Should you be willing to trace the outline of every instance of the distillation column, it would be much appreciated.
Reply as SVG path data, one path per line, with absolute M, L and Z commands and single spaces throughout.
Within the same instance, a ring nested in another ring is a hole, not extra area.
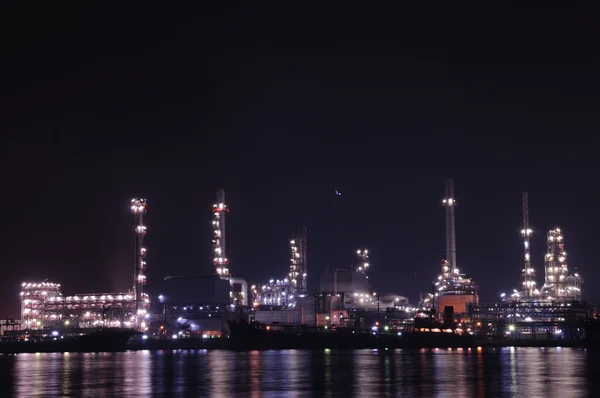
M 445 192 L 446 196 L 442 203 L 446 210 L 446 259 L 449 264 L 450 272 L 453 274 L 457 272 L 456 253 L 455 215 L 454 210 L 456 203 L 454 197 L 454 186 L 452 178 L 446 181 L 446 188 Z
M 567 287 L 568 267 L 566 259 L 567 254 L 564 248 L 564 238 L 559 227 L 549 231 L 547 237 L 547 243 L 548 251 L 545 260 L 545 286 L 549 295 L 554 298 L 562 298 L 567 296 Z
M 536 291 L 535 271 L 531 264 L 530 253 L 530 245 L 532 233 L 532 230 L 529 225 L 528 200 L 528 193 L 524 192 L 522 196 L 523 216 L 523 229 L 520 231 L 523 238 L 524 250 L 524 267 L 522 271 L 522 287 L 526 297 L 533 297 Z
M 136 317 L 136 326 L 142 326 L 143 318 L 145 314 L 144 296 L 143 289 L 146 282 L 145 269 L 146 271 L 146 260 L 145 262 L 146 252 L 143 243 L 147 230 L 144 224 L 144 215 L 147 210 L 147 204 L 145 199 L 137 199 L 135 198 L 131 200 L 131 210 L 134 215 L 135 222 L 134 226 L 135 236 L 135 252 L 134 275 L 134 290 Z
M 367 272 L 369 268 L 369 255 L 368 250 L 364 249 L 366 250 L 357 250 L 357 263 L 355 267 L 355 272 L 361 274 L 366 275 Z
M 226 215 L 229 211 L 225 203 L 225 191 L 221 189 L 217 191 L 217 203 L 213 204 L 213 221 L 212 219 L 213 233 L 214 265 L 217 274 L 223 279 L 230 279 L 229 262 L 226 256 L 226 234 L 225 227 Z
M 302 227 L 298 231 L 294 233 L 293 238 L 290 242 L 290 269 L 288 277 L 290 281 L 292 292 L 299 294 L 306 293 L 307 289 L 307 240 L 306 227 Z

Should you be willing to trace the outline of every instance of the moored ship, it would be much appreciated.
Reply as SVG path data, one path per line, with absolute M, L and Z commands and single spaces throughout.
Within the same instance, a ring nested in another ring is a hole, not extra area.
M 338 328 L 334 330 L 318 328 L 287 326 L 282 325 L 274 326 L 253 324 L 245 322 L 228 321 L 230 332 L 228 348 L 235 350 L 275 349 L 356 349 L 373 348 L 371 349 L 416 348 L 468 348 L 474 346 L 475 340 L 473 336 L 467 335 L 463 336 L 453 333 L 424 333 L 416 332 L 396 333 L 376 332 L 346 328 Z
M 0 353 L 26 353 L 49 352 L 111 352 L 126 351 L 128 342 L 132 337 L 141 333 L 133 329 L 117 328 L 107 328 L 105 329 L 99 329 L 86 334 L 52 339 L 24 339 L 8 341 L 0 343 Z

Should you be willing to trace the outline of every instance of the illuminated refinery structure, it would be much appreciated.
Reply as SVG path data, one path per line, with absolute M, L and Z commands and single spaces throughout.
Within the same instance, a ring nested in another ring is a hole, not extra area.
M 547 233 L 547 253 L 545 257 L 545 283 L 539 291 L 535 290 L 532 296 L 526 296 L 516 290 L 509 296 L 503 293 L 501 302 L 481 304 L 471 308 L 471 315 L 477 322 L 492 325 L 490 334 L 503 335 L 507 338 L 530 339 L 578 339 L 582 338 L 580 326 L 573 321 L 590 319 L 597 309 L 587 303 L 581 301 L 581 288 L 583 284 L 583 280 L 578 274 L 568 275 L 567 256 L 564 245 L 564 237 L 560 228 L 554 228 Z
M 446 259 L 443 260 L 441 266 L 441 273 L 434 284 L 433 292 L 428 294 L 421 302 L 419 308 L 429 310 L 433 309 L 440 317 L 447 307 L 453 307 L 454 314 L 466 314 L 468 310 L 468 305 L 472 303 L 477 303 L 479 299 L 476 285 L 470 278 L 466 278 L 464 274 L 461 274 L 457 266 L 456 253 L 455 215 L 454 210 L 457 203 L 454 194 L 454 189 L 453 180 L 446 180 L 446 196 L 443 200 L 442 203 L 445 208 L 446 228 Z
M 307 256 L 307 244 L 306 227 L 302 227 L 298 232 L 295 232 L 290 244 L 290 271 L 288 276 L 291 290 L 292 293 L 299 294 L 306 293 L 307 263 L 306 264 Z
M 289 242 L 289 261 L 285 266 L 285 276 L 251 288 L 249 293 L 245 279 L 233 277 L 226 253 L 226 216 L 230 209 L 226 206 L 224 189 L 218 190 L 216 203 L 212 207 L 212 265 L 203 275 L 187 276 L 173 276 L 165 278 L 165 291 L 159 297 L 165 327 L 172 328 L 177 336 L 186 330 L 204 335 L 221 335 L 227 324 L 224 320 L 239 316 L 247 316 L 255 321 L 276 324 L 353 325 L 360 327 L 369 326 L 371 321 L 378 325 L 382 318 L 409 324 L 424 321 L 419 318 L 430 316 L 447 320 L 447 315 L 455 315 L 457 331 L 461 323 L 501 329 L 501 320 L 510 332 L 535 336 L 541 333 L 559 334 L 570 317 L 585 318 L 590 310 L 581 300 L 581 287 L 585 281 L 576 273 L 570 276 L 563 232 L 557 227 L 547 233 L 547 251 L 545 257 L 545 280 L 542 288 L 536 289 L 536 274 L 531 259 L 531 244 L 533 233 L 529 223 L 528 193 L 522 195 L 523 221 L 521 233 L 524 250 L 521 289 L 495 303 L 479 303 L 478 288 L 473 280 L 460 273 L 457 261 L 455 218 L 456 203 L 453 181 L 447 180 L 444 200 L 446 254 L 441 265 L 441 272 L 432 285 L 432 291 L 420 301 L 417 315 L 406 298 L 398 295 L 379 295 L 369 282 L 370 252 L 365 249 L 357 250 L 355 265 L 329 269 L 320 276 L 319 294 L 307 295 L 307 237 L 306 226 L 295 230 Z M 21 329 L 66 333 L 68 328 L 127 327 L 148 331 L 150 297 L 144 291 L 146 280 L 146 251 L 144 240 L 147 230 L 144 220 L 147 212 L 146 199 L 131 199 L 130 210 L 134 217 L 135 257 L 132 289 L 125 293 L 94 293 L 63 296 L 60 284 L 47 281 L 23 283 L 21 287 Z
M 456 245 L 455 222 L 455 215 L 454 211 L 456 204 L 454 193 L 454 189 L 453 180 L 450 179 L 446 181 L 446 198 L 443 199 L 442 203 L 446 210 L 446 254 L 447 272 L 451 274 L 456 274 L 456 269 L 457 265 L 456 258 Z
M 305 297 L 307 292 L 307 236 L 306 227 L 301 227 L 293 233 L 292 239 L 290 241 L 290 264 L 288 277 L 280 279 L 272 279 L 266 284 L 259 286 L 254 285 L 251 287 L 252 293 L 252 302 L 254 307 L 264 306 L 275 307 L 279 307 L 292 309 L 296 307 L 296 302 L 299 297 Z
M 583 279 L 577 274 L 569 275 L 567 260 L 567 253 L 565 250 L 564 237 L 559 227 L 548 231 L 547 238 L 547 253 L 545 257 L 545 282 L 542 288 L 543 297 L 549 300 L 554 299 L 568 299 L 580 301 L 581 297 L 581 287 L 583 283 Z
M 356 250 L 356 263 L 349 267 L 329 269 L 320 275 L 320 284 L 319 291 L 330 293 L 339 298 L 339 302 L 343 308 L 350 310 L 375 309 L 378 307 L 379 297 L 373 290 L 366 273 L 369 268 L 369 250 Z
M 294 289 L 292 281 L 287 278 L 277 280 L 272 278 L 267 284 L 259 286 L 253 285 L 251 289 L 253 298 L 253 309 L 251 317 L 254 321 L 265 324 L 290 325 L 315 325 L 327 327 L 332 326 L 351 326 L 362 327 L 367 322 L 381 316 L 387 319 L 404 320 L 410 317 L 412 309 L 408 304 L 408 298 L 395 294 L 388 294 L 380 295 L 373 291 L 366 276 L 364 264 L 368 262 L 368 250 L 359 250 L 358 263 L 351 267 L 328 270 L 320 275 L 319 294 L 306 295 L 306 290 L 302 292 Z M 291 245 L 297 244 L 298 236 L 297 234 Z
M 564 247 L 564 239 L 559 227 L 549 231 L 547 235 L 547 253 L 545 256 L 545 282 L 542 289 L 544 293 L 550 297 L 554 297 L 558 298 L 567 296 L 567 277 L 568 275 L 567 254 Z
M 147 204 L 145 199 L 140 199 L 132 198 L 130 208 L 135 220 L 135 249 L 134 280 L 133 292 L 135 299 L 136 324 L 139 326 L 144 322 L 144 317 L 146 313 L 145 298 L 147 298 L 143 291 L 146 280 L 145 272 L 146 268 L 146 249 L 143 244 L 147 229 L 144 223 L 144 216 L 147 210 Z
M 45 309 L 46 302 L 62 296 L 60 289 L 60 284 L 45 281 L 40 283 L 22 283 L 22 289 L 20 294 L 21 304 L 21 315 L 22 327 L 25 329 L 33 329 L 44 326 L 50 314 L 46 314 Z
M 567 262 L 567 255 L 564 242 L 564 236 L 560 228 L 554 228 L 547 233 L 547 252 L 545 256 L 545 273 L 544 284 L 541 289 L 537 289 L 535 280 L 536 274 L 531 262 L 530 254 L 532 230 L 529 224 L 528 194 L 523 192 L 523 228 L 521 232 L 524 245 L 524 267 L 522 271 L 522 291 L 514 289 L 512 294 L 508 295 L 502 292 L 501 297 L 505 300 L 516 302 L 522 302 L 529 301 L 550 303 L 555 300 L 581 301 L 581 288 L 584 282 L 578 274 L 570 275 Z
M 216 200 L 211 209 L 212 249 L 212 264 L 202 272 L 197 274 L 177 275 L 168 276 L 164 279 L 159 297 L 164 322 L 179 331 L 187 328 L 193 332 L 205 334 L 207 332 L 220 334 L 227 325 L 224 319 L 244 307 L 248 307 L 248 286 L 245 279 L 233 276 L 226 253 L 226 216 L 229 210 L 225 200 L 225 189 L 217 189 Z
M 535 270 L 532 265 L 530 251 L 532 231 L 529 224 L 528 193 L 524 192 L 522 196 L 523 214 L 523 229 L 520 231 L 523 238 L 524 250 L 524 267 L 522 271 L 522 280 L 523 297 L 533 297 L 539 294 L 539 292 L 536 287 L 535 276 L 536 278 Z
M 129 327 L 147 331 L 147 325 L 149 302 L 149 296 L 142 291 L 145 283 L 146 250 L 143 246 L 143 238 L 146 232 L 146 227 L 143 223 L 143 215 L 146 211 L 146 201 L 142 199 L 133 199 L 130 204 L 130 209 L 135 217 L 134 231 L 136 235 L 135 252 L 135 261 L 132 290 L 125 293 L 101 293 L 79 294 L 63 297 L 60 284 L 46 281 L 38 282 L 22 282 L 20 297 L 21 301 L 21 316 L 22 328 L 33 330 L 58 327 L 62 330 L 68 327 L 86 328 L 99 327 Z
M 230 277 L 229 281 L 230 283 L 230 302 L 233 307 L 244 306 L 242 307 L 248 306 L 248 286 L 247 282 L 244 278 Z
M 276 280 L 272 279 L 267 283 L 259 287 L 259 288 L 254 285 L 251 287 L 253 295 L 253 303 L 254 307 L 263 306 L 271 306 L 287 308 L 293 308 L 295 304 L 294 297 L 289 279 L 285 278 L 281 280 Z
M 136 300 L 132 292 L 124 293 L 78 294 L 71 296 L 63 296 L 59 284 L 45 281 L 43 282 L 22 282 L 21 301 L 21 314 L 22 328 L 35 330 L 54 327 L 62 329 L 70 327 L 88 328 L 97 327 L 136 327 Z M 147 307 L 148 299 L 146 298 L 144 307 Z
M 357 263 L 355 267 L 355 271 L 360 274 L 366 275 L 367 272 L 369 267 L 369 259 L 368 250 L 364 249 L 366 250 L 357 250 L 357 255 L 358 259 Z
M 229 279 L 230 275 L 229 270 L 229 261 L 226 255 L 226 232 L 225 227 L 226 215 L 229 211 L 225 203 L 225 193 L 223 189 L 217 190 L 217 203 L 213 204 L 213 221 L 212 219 L 213 233 L 214 265 L 217 275 L 224 279 Z
M 521 232 L 524 241 L 525 257 L 525 267 L 522 272 L 522 291 L 514 289 L 512 294 L 501 293 L 502 301 L 471 306 L 472 317 L 480 323 L 488 323 L 495 326 L 491 332 L 502 334 L 514 338 L 545 339 L 548 333 L 553 338 L 570 338 L 578 335 L 579 329 L 568 324 L 576 319 L 588 319 L 595 311 L 594 307 L 581 301 L 581 288 L 584 282 L 578 274 L 570 275 L 567 263 L 567 253 L 565 249 L 564 236 L 560 228 L 553 228 L 547 234 L 547 252 L 545 256 L 545 273 L 544 284 L 540 290 L 536 289 L 535 274 L 530 257 L 530 250 L 532 231 L 529 225 L 528 212 L 528 195 L 523 193 L 523 228 Z M 505 327 L 499 326 L 503 322 Z
M 229 261 L 226 254 L 226 216 L 229 211 L 225 201 L 225 190 L 220 188 L 217 192 L 217 200 L 213 207 L 213 217 L 212 221 L 213 235 L 212 243 L 213 243 L 214 258 L 213 260 L 216 274 L 221 278 L 230 282 L 230 301 L 233 306 L 248 306 L 248 294 L 247 283 L 245 279 L 232 277 L 229 267 Z

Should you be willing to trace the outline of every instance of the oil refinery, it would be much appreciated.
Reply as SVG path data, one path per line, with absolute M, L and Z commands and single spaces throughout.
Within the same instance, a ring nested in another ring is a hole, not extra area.
M 451 307 L 454 314 L 463 318 L 468 315 L 468 304 L 478 304 L 478 287 L 471 279 L 460 273 L 457 263 L 455 223 L 455 210 L 457 203 L 454 193 L 454 185 L 453 180 L 446 180 L 446 197 L 441 201 L 445 208 L 446 230 L 446 257 L 441 264 L 441 272 L 434 284 L 433 289 L 419 305 L 420 309 L 418 316 L 425 317 L 432 313 L 435 314 L 443 314 L 447 307 Z
M 148 294 L 143 291 L 146 280 L 145 276 L 147 251 L 143 244 L 147 229 L 144 223 L 144 216 L 147 210 L 147 204 L 145 199 L 132 199 L 130 203 L 130 210 L 134 217 L 133 224 L 133 232 L 135 236 L 135 259 L 133 268 L 132 289 L 127 292 L 77 294 L 73 296 L 63 296 L 60 284 L 47 281 L 22 283 L 20 296 L 21 300 L 21 328 L 25 330 L 37 331 L 52 330 L 71 330 L 88 329 L 98 327 L 123 327 L 134 328 L 144 331 L 148 330 L 148 324 L 150 300 Z
M 529 206 L 528 193 L 522 193 L 523 223 L 521 233 L 523 239 L 524 253 L 521 290 L 513 289 L 512 294 L 500 293 L 501 302 L 469 304 L 470 314 L 489 334 L 514 339 L 528 339 L 532 340 L 547 339 L 582 339 L 581 321 L 596 318 L 597 309 L 589 304 L 581 301 L 581 291 L 584 280 L 576 273 L 570 276 L 568 267 L 564 235 L 560 228 L 554 228 L 547 232 L 547 249 L 544 258 L 544 284 L 541 289 L 537 289 L 536 273 L 531 261 L 531 239 L 533 231 L 529 223 Z
M 254 284 L 251 288 L 253 308 L 264 306 L 287 308 L 295 308 L 298 299 L 306 297 L 307 291 L 307 238 L 306 227 L 301 227 L 293 234 L 289 244 L 290 252 L 290 260 L 289 271 L 286 277 L 279 279 L 271 279 L 266 283 L 258 287 Z
M 134 251 L 135 255 L 131 288 L 128 292 L 79 294 L 63 297 L 60 284 L 48 280 L 23 282 L 21 288 L 21 319 L 17 321 L 2 321 L 2 333 L 14 336 L 51 334 L 55 336 L 99 328 L 133 328 L 155 338 L 180 339 L 195 337 L 203 339 L 221 338 L 227 335 L 229 321 L 244 321 L 269 327 L 309 327 L 325 330 L 345 329 L 366 330 L 373 333 L 440 332 L 475 335 L 485 339 L 533 339 L 580 338 L 582 333 L 578 321 L 595 318 L 596 308 L 580 300 L 584 280 L 577 273 L 569 274 L 564 232 L 558 227 L 547 232 L 543 287 L 538 289 L 531 254 L 533 231 L 530 225 L 528 193 L 523 193 L 521 236 L 523 244 L 523 263 L 519 288 L 493 302 L 479 302 L 479 285 L 460 270 L 457 258 L 456 215 L 457 202 L 453 180 L 447 180 L 442 204 L 445 212 L 445 240 L 446 252 L 439 275 L 432 281 L 431 290 L 415 304 L 398 292 L 382 293 L 368 280 L 372 267 L 379 267 L 376 254 L 364 248 L 356 248 L 354 264 L 327 266 L 320 274 L 319 287 L 308 287 L 308 229 L 303 225 L 293 230 L 288 239 L 288 259 L 282 259 L 281 275 L 249 287 L 247 280 L 236 274 L 236 263 L 232 264 L 227 256 L 226 221 L 230 214 L 223 188 L 217 191 L 216 200 L 211 209 L 212 247 L 212 271 L 202 274 L 165 276 L 151 311 L 150 295 L 146 292 L 147 250 L 143 243 L 148 229 L 144 223 L 147 207 L 146 199 L 131 199 L 130 210 L 133 216 Z

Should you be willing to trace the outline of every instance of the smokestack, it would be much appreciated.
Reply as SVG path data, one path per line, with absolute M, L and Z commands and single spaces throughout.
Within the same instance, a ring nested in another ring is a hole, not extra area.
M 446 209 L 446 258 L 450 265 L 451 272 L 454 273 L 457 267 L 456 258 L 456 246 L 455 223 L 454 207 L 456 206 L 456 202 L 454 198 L 454 185 L 452 179 L 446 180 L 445 198 L 442 203 Z
M 222 254 L 223 257 L 226 258 L 226 228 L 225 230 L 226 224 L 226 212 L 221 212 L 220 233 L 221 234 L 220 239 Z M 227 208 L 225 200 L 225 189 L 217 189 L 217 206 Z

